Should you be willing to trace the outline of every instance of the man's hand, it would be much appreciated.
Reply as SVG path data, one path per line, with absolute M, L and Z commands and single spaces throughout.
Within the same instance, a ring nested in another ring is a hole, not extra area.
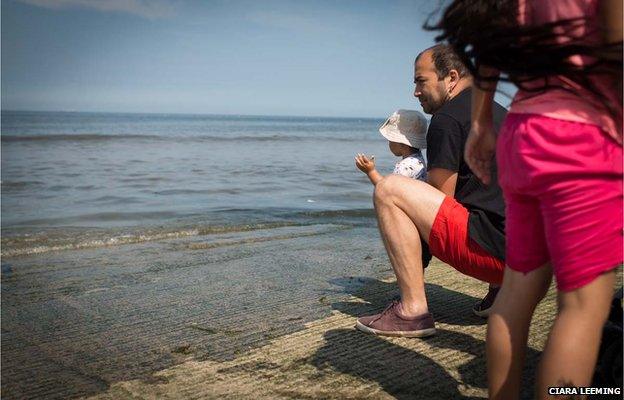
M 357 168 L 368 175 L 369 174 L 373 171 L 375 170 L 375 165 L 374 156 L 371 156 L 371 159 L 368 158 L 363 154 L 358 153 L 355 158 L 355 163 Z
M 491 180 L 491 170 L 495 152 L 496 144 L 496 135 L 493 124 L 489 123 L 483 124 L 473 123 L 465 145 L 464 158 L 469 167 L 476 176 L 487 186 Z

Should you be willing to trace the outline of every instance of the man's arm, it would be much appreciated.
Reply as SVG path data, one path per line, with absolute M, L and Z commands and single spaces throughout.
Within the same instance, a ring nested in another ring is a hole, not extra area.
M 458 173 L 447 169 L 441 168 L 433 168 L 428 171 L 427 179 L 428 183 L 437 189 L 443 192 L 446 196 L 454 197 L 458 174 Z
M 462 155 L 463 141 L 462 127 L 457 120 L 445 114 L 435 114 L 432 118 L 429 126 L 427 138 L 427 163 L 428 167 L 427 178 L 428 183 L 448 196 L 454 197 Z

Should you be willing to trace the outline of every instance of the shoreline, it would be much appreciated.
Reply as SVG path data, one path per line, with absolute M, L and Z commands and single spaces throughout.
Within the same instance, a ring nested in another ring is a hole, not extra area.
M 2 397 L 6 399 L 31 398 L 203 398 L 262 399 L 285 398 L 483 398 L 485 394 L 485 321 L 471 314 L 471 306 L 487 291 L 487 284 L 465 278 L 436 259 L 426 271 L 428 303 L 437 323 L 439 334 L 428 339 L 383 338 L 362 334 L 353 328 L 356 316 L 379 312 L 398 292 L 376 228 L 363 226 L 314 225 L 229 233 L 209 237 L 187 237 L 108 247 L 57 252 L 3 259 L 12 269 L 2 274 Z M 533 396 L 530 390 L 535 364 L 556 309 L 553 287 L 536 312 L 530 336 L 525 399 Z

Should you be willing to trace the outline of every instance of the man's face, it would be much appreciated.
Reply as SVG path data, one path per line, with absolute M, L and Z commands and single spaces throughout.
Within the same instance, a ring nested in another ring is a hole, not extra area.
M 414 96 L 418 98 L 425 113 L 430 114 L 434 113 L 447 101 L 449 92 L 448 87 L 448 79 L 439 79 L 435 67 L 430 51 L 426 51 L 415 61 L 414 79 L 415 87 Z

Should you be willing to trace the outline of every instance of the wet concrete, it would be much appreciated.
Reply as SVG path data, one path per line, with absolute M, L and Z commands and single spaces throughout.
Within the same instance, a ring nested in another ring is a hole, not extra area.
M 464 277 L 437 261 L 427 271 L 427 293 L 440 333 L 429 339 L 388 339 L 365 335 L 352 329 L 356 316 L 380 310 L 399 293 L 375 228 L 334 225 L 310 225 L 177 239 L 104 248 L 41 254 L 2 260 L 2 399 L 42 398 L 49 399 L 88 397 L 107 399 L 130 398 L 298 398 L 482 398 L 486 396 L 484 345 L 485 321 L 471 315 L 472 304 L 487 291 L 483 283 Z M 554 296 L 552 291 L 539 308 L 531 330 L 524 397 L 530 397 L 535 364 L 554 315 Z

